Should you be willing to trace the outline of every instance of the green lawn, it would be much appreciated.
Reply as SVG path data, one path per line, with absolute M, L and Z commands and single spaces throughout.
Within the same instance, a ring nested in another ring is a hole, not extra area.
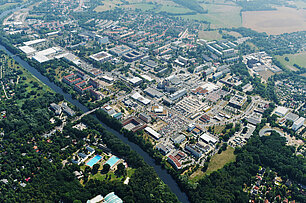
M 107 179 L 111 181 L 118 180 L 122 180 L 123 176 L 117 177 L 114 173 L 114 171 L 111 171 L 106 174 L 102 174 L 99 172 L 93 176 L 90 176 L 89 180 L 90 179 L 96 179 L 101 180 L 101 181 L 106 179 L 106 175 L 107 177 Z M 131 177 L 134 173 L 136 169 L 128 168 L 127 171 L 127 177 Z M 110 179 L 108 178 L 111 177 Z
M 298 69 L 292 65 L 296 64 L 302 67 L 305 67 L 306 69 L 306 51 L 303 52 L 295 54 L 286 54 L 282 56 L 276 56 L 277 59 L 288 69 L 293 71 L 297 71 Z M 287 61 L 286 62 L 285 57 L 288 57 L 289 61 Z
M 234 151 L 235 149 L 231 147 L 228 147 L 226 151 L 224 151 L 220 154 L 215 154 L 211 159 L 208 165 L 207 171 L 204 173 L 200 168 L 190 176 L 190 178 L 192 182 L 196 182 L 200 179 L 205 175 L 209 175 L 210 174 L 214 171 L 216 171 L 221 168 L 228 163 L 233 162 L 236 160 L 236 156 L 234 155 Z
M 37 93 L 33 95 L 29 94 L 28 94 L 30 97 L 30 99 L 40 95 L 42 95 L 46 92 L 52 92 L 52 90 L 50 88 L 35 77 L 27 70 L 21 66 L 17 64 L 14 60 L 6 55 L 2 55 L 0 61 L 7 61 L 9 65 L 5 69 L 3 66 L 4 70 L 4 74 L 3 77 L 5 77 L 5 72 L 6 74 L 9 70 L 10 69 L 20 70 L 23 72 L 20 76 L 19 74 L 18 84 L 17 85 L 17 81 L 15 81 L 17 86 L 26 84 L 27 86 L 25 89 L 27 93 L 31 93 L 29 92 L 33 91 Z M 24 100 L 25 99 L 19 99 L 16 103 L 20 106 L 23 104 Z

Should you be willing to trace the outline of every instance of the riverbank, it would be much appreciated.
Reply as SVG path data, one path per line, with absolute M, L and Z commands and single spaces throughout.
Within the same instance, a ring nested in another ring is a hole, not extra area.
M 178 198 L 182 202 L 189 202 L 187 195 L 183 192 L 181 190 L 177 183 L 169 173 L 160 165 L 156 164 L 154 159 L 147 153 L 136 144 L 130 141 L 125 137 L 117 131 L 112 129 L 105 124 L 101 122 L 102 125 L 105 129 L 113 134 L 139 154 L 144 160 L 148 165 L 152 166 L 160 178 L 171 190 Z M 0 49 L 2 49 L 22 66 L 25 68 L 33 75 L 41 81 L 48 86 L 54 91 L 64 96 L 65 100 L 69 101 L 72 104 L 79 108 L 82 112 L 87 112 L 89 109 L 83 105 L 78 101 L 72 98 L 70 94 L 65 93 L 62 89 L 49 80 L 47 77 L 43 76 L 40 72 L 30 65 L 24 60 L 20 57 L 16 55 L 18 51 L 14 46 L 8 46 L 12 51 L 16 51 L 14 54 L 5 47 L 0 44 Z M 6 43 L 9 45 L 11 44 Z

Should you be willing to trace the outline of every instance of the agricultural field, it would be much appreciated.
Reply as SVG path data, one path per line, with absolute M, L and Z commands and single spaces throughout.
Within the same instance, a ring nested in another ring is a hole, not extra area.
M 240 7 L 235 5 L 227 5 L 207 4 L 200 4 L 203 8 L 208 10 L 207 14 L 184 15 L 178 16 L 176 17 L 181 17 L 185 19 L 190 19 L 210 22 L 211 24 L 210 28 L 214 29 L 221 28 L 226 28 L 239 27 L 241 26 Z
M 306 51 L 303 52 L 295 54 L 286 54 L 282 56 L 276 56 L 277 60 L 279 60 L 284 66 L 290 70 L 295 71 L 299 70 L 295 67 L 292 65 L 296 64 L 302 67 L 305 67 L 306 69 Z M 288 61 L 285 60 L 286 57 L 290 60 Z
M 162 5 L 160 9 L 159 8 L 159 12 L 165 12 L 173 14 L 182 14 L 190 12 L 194 12 L 193 11 L 187 8 L 181 7 L 183 6 L 173 5 Z
M 297 31 L 302 31 L 306 29 L 306 13 L 304 10 L 285 7 L 278 7 L 277 10 L 271 11 L 251 11 L 243 12 L 242 16 L 243 21 L 242 25 L 245 27 L 250 28 L 256 31 L 261 32 L 266 32 L 267 34 L 276 35 L 284 33 L 289 33 Z

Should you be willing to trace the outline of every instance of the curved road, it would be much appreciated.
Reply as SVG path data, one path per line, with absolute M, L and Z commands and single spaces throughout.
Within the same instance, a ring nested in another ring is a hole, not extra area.
M 278 134 L 282 137 L 285 137 L 288 142 L 288 138 L 285 136 L 284 132 L 281 131 L 277 129 L 269 128 L 264 128 L 259 131 L 259 136 L 261 137 L 265 135 L 265 134 L 269 132 L 274 131 L 278 133 L 280 133 Z

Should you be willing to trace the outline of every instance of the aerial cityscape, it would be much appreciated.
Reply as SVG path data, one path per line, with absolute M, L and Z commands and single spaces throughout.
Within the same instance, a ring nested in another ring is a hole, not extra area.
M 306 0 L 240 0 L 236 1 L 218 0 L 211 1 L 189 0 L 0 0 L 0 166 L 1 170 L 0 181 L 0 202 L 85 202 L 89 203 L 154 202 L 204 202 L 287 202 L 306 202 L 306 121 Z

